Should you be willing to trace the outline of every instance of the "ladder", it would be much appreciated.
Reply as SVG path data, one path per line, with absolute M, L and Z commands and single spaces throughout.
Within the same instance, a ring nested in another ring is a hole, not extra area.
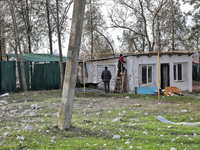
M 122 77 L 121 78 L 116 77 L 115 84 L 114 94 L 115 93 L 126 93 L 127 78 L 127 69 L 125 69 L 124 72 L 124 77 L 123 75 Z M 118 76 L 118 72 L 117 70 L 117 74 Z M 123 76 L 123 78 L 123 81 L 122 78 Z M 123 84 L 123 89 L 122 87 Z

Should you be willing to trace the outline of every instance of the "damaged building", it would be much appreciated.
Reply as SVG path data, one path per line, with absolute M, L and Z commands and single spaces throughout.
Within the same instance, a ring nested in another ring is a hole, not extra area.
M 178 87 L 181 91 L 185 91 L 192 92 L 192 53 L 188 52 L 160 52 L 159 61 L 159 67 L 158 64 L 158 52 L 152 53 L 136 53 L 132 54 L 124 55 L 124 59 L 127 63 L 124 65 L 126 69 L 124 76 L 124 80 L 123 85 L 125 92 L 130 93 L 136 93 L 136 89 L 139 87 L 158 87 L 158 76 L 160 80 L 160 88 L 165 90 L 165 87 L 174 86 Z M 105 58 L 101 59 L 89 60 L 85 62 L 85 83 L 87 84 L 89 83 L 98 85 L 98 88 L 103 89 L 103 83 L 101 77 L 101 73 L 104 69 L 107 65 L 109 70 L 111 71 L 112 77 L 110 83 L 110 89 L 113 93 L 115 91 L 117 80 L 117 75 L 118 67 L 117 69 L 118 61 L 118 57 L 111 58 Z M 80 79 L 79 75 L 79 78 L 82 83 L 83 85 L 83 71 Z M 80 61 L 78 66 L 83 66 Z

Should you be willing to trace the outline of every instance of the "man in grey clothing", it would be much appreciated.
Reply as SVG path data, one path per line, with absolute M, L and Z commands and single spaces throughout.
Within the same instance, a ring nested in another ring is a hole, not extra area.
M 103 71 L 101 75 L 101 79 L 103 80 L 104 84 L 105 93 L 109 93 L 109 83 L 112 76 L 110 71 L 109 71 L 107 66 L 105 66 L 105 70 Z

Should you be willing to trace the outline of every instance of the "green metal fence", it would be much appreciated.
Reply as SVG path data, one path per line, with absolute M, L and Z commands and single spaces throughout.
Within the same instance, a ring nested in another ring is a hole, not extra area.
M 10 92 L 16 92 L 16 66 L 15 61 L 0 61 L 0 91 L 1 93 Z
M 200 78 L 200 73 L 198 78 L 198 74 L 197 69 L 198 65 L 194 65 L 193 63 L 192 74 L 192 79 L 195 80 Z M 200 67 L 199 69 L 199 74 L 200 72 Z
M 59 63 L 48 63 L 46 64 L 36 64 L 34 65 L 34 69 L 33 76 L 31 82 L 31 90 L 44 90 L 55 89 L 59 89 L 60 87 L 60 70 Z M 65 67 L 66 63 L 63 63 L 63 68 L 65 72 Z
M 33 75 L 31 81 L 31 90 L 40 90 L 59 89 L 60 87 L 60 68 L 59 63 L 48 63 L 46 64 L 35 64 L 34 67 Z M 11 92 L 16 92 L 16 70 L 18 69 L 19 76 L 20 90 L 21 91 L 23 91 L 22 77 L 21 72 L 20 62 L 17 63 L 17 68 L 16 66 L 16 62 L 14 61 L 0 61 L 0 93 Z M 30 72 L 29 63 L 30 62 L 24 62 L 25 72 L 27 86 L 28 90 L 30 89 L 29 70 Z M 63 63 L 63 69 L 65 73 L 65 69 L 66 63 Z

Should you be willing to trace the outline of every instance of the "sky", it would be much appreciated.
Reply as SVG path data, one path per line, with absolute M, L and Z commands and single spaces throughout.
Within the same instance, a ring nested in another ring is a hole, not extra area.
M 182 12 L 187 12 L 192 10 L 193 8 L 194 7 L 188 4 L 183 4 L 182 0 L 180 2 L 181 4 L 181 8 Z M 189 17 L 188 20 L 187 25 L 191 25 L 192 23 L 191 17 Z
M 181 2 L 180 0 L 181 6 L 181 10 L 184 12 L 188 12 L 186 11 L 192 10 L 193 7 L 191 5 L 187 4 L 183 4 L 182 0 Z

